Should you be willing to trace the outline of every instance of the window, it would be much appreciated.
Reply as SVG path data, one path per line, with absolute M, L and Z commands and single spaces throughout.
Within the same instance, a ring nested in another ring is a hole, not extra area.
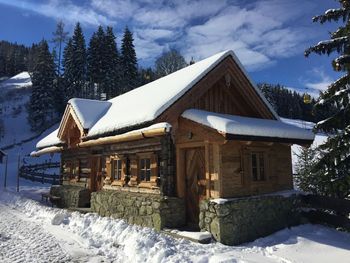
M 253 181 L 264 181 L 265 179 L 265 168 L 264 153 L 262 152 L 252 152 L 251 156 L 252 170 L 252 177 Z
M 140 160 L 140 181 L 150 181 L 151 177 L 151 159 L 149 158 L 143 158 L 141 159 Z
M 121 180 L 122 178 L 122 161 L 119 159 L 115 159 L 117 160 L 113 160 L 113 169 L 112 174 L 113 180 Z

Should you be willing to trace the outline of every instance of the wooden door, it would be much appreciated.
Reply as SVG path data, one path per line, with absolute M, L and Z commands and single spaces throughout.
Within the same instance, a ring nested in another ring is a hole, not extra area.
M 204 147 L 185 149 L 186 180 L 186 197 L 187 215 L 187 219 L 188 223 L 193 223 L 198 224 L 199 220 L 199 203 L 202 199 L 206 198 L 206 190 L 205 167 L 205 152 Z
M 92 192 L 101 190 L 103 185 L 102 180 L 102 170 L 101 157 L 91 157 L 90 163 L 91 165 L 90 185 L 90 189 Z

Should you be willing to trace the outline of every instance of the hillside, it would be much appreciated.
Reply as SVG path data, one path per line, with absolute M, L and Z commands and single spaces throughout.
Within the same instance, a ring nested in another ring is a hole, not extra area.
M 41 138 L 47 135 L 54 130 L 57 126 L 51 128 L 41 134 L 31 131 L 27 118 L 26 104 L 28 103 L 30 96 L 31 80 L 28 72 L 23 72 L 0 83 L 0 89 L 1 93 L 0 98 L 0 127 L 0 148 L 4 150 L 8 155 L 9 159 L 8 164 L 8 185 L 14 187 L 16 183 L 17 168 L 18 162 L 18 155 L 20 155 L 21 162 L 32 163 L 49 160 L 51 156 L 46 156 L 39 158 L 26 158 L 35 147 L 37 141 Z M 0 164 L 0 187 L 3 187 L 4 164 Z M 21 180 L 20 185 L 34 185 L 27 181 Z

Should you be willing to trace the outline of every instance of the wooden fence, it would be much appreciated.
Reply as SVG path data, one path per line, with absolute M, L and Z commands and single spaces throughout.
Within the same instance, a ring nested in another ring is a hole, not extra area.
M 25 179 L 35 182 L 45 183 L 55 185 L 60 184 L 60 175 L 58 174 L 51 174 L 44 172 L 48 169 L 55 168 L 59 168 L 61 163 L 57 162 L 54 163 L 52 162 L 48 163 L 46 163 L 31 165 L 24 165 L 20 167 L 19 172 L 19 177 Z
M 336 227 L 340 227 L 345 229 L 350 230 L 350 220 L 349 216 L 350 212 L 350 200 L 340 199 L 330 197 L 322 196 L 309 195 L 305 195 L 301 197 L 303 205 L 303 210 L 302 215 L 306 217 L 311 223 L 322 224 L 327 224 Z

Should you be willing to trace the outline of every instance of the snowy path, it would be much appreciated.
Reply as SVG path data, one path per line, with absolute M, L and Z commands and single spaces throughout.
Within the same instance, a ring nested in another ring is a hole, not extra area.
M 43 229 L 42 225 L 26 220 L 21 213 L 0 204 L 0 262 L 52 262 L 54 259 L 62 262 L 68 262 L 71 258 L 61 247 L 54 236 L 51 235 Z
M 180 239 L 176 239 L 156 232 L 151 229 L 128 225 L 122 220 L 116 220 L 109 218 L 103 218 L 93 214 L 84 215 L 50 207 L 44 206 L 37 202 L 11 192 L 0 191 L 0 262 L 8 263 L 17 262 L 89 262 L 93 263 L 104 262 L 165 262 L 169 263 L 182 262 L 213 263 L 254 263 L 258 262 L 269 263 L 298 263 L 347 262 L 350 257 L 350 234 L 340 232 L 326 227 L 315 225 L 304 225 L 289 229 L 285 229 L 272 235 L 241 246 L 230 247 L 217 243 L 203 245 Z

